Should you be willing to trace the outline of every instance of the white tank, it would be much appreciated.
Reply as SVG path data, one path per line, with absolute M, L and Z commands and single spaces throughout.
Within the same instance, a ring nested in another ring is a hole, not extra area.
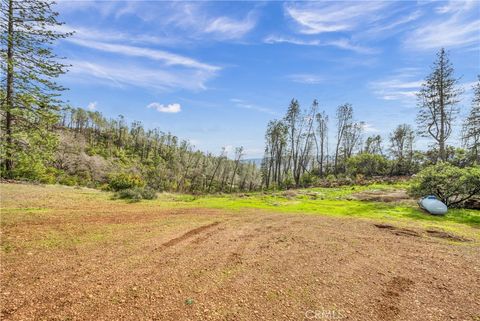
M 446 205 L 435 197 L 434 195 L 430 195 L 420 199 L 418 203 L 421 208 L 434 215 L 444 215 L 446 214 L 448 209 Z

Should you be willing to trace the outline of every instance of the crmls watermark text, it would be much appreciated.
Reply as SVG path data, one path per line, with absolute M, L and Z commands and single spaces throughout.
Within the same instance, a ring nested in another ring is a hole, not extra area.
M 337 320 L 345 318 L 346 316 L 342 311 L 338 310 L 325 309 L 321 308 L 323 309 L 313 310 L 309 310 L 305 311 L 304 315 L 306 319 L 313 320 Z

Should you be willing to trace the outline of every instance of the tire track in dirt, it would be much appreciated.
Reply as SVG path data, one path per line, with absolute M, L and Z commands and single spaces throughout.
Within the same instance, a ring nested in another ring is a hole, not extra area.
M 411 279 L 405 277 L 399 276 L 395 276 L 386 284 L 386 288 L 383 290 L 379 304 L 378 314 L 379 314 L 381 320 L 389 321 L 394 320 L 398 316 L 401 311 L 399 307 L 399 302 L 403 294 L 409 290 L 414 283 Z
M 262 249 L 271 247 L 270 246 L 272 235 L 276 237 L 286 228 L 284 220 L 278 220 L 277 216 L 271 217 L 269 216 L 264 218 L 255 220 L 244 226 L 237 236 L 233 241 L 235 245 L 231 250 L 229 255 L 227 256 L 225 264 L 230 268 L 234 268 L 250 261 L 252 255 L 256 255 Z
M 220 222 L 215 222 L 210 224 L 201 226 L 197 228 L 191 230 L 178 237 L 172 239 L 161 245 L 164 247 L 170 247 L 175 245 L 181 242 L 194 236 L 199 234 L 204 231 L 220 224 Z

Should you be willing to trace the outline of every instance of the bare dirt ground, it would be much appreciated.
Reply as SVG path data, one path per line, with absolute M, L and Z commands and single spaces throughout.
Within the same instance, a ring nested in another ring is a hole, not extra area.
M 13 223 L 3 228 L 1 236 L 23 246 L 2 254 L 1 275 L 1 320 L 334 320 L 420 320 L 480 320 L 480 246 L 464 240 L 453 240 L 419 229 L 405 229 L 364 220 L 306 215 L 271 214 L 255 211 L 228 213 L 214 210 L 192 209 L 165 210 L 145 215 L 128 211 L 105 215 L 76 215 L 66 218 L 59 216 L 44 219 Z M 82 235 L 95 228 L 112 232 L 107 239 L 91 237 L 83 243 Z M 51 235 L 71 235 L 72 239 L 68 246 L 57 244 Z M 31 235 L 50 235 L 48 244 L 32 242 Z
M 365 191 L 357 193 L 352 194 L 351 197 L 353 199 L 365 201 L 389 202 L 396 202 L 413 203 L 416 201 L 410 197 L 405 190 L 397 189 L 393 190 L 386 190 L 388 191 L 381 190 Z

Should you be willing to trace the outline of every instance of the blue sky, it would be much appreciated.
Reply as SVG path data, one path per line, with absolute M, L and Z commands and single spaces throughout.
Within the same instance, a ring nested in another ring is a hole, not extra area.
M 281 2 L 250 2 L 78 1 L 59 1 L 57 8 L 64 22 L 63 31 L 76 30 L 75 35 L 57 44 L 57 53 L 67 57 L 72 66 L 69 73 L 61 77 L 60 82 L 71 89 L 64 95 L 72 106 L 98 110 L 110 118 L 122 114 L 128 121 L 139 120 L 148 128 L 156 127 L 190 141 L 199 149 L 216 153 L 224 146 L 231 150 L 236 146 L 245 146 L 247 158 L 262 157 L 265 128 L 269 120 L 282 117 L 291 99 L 295 96 L 303 107 L 308 107 L 315 98 L 332 119 L 330 126 L 333 134 L 335 108 L 348 101 L 353 104 L 356 119 L 366 122 L 365 135 L 380 134 L 385 137 L 399 123 L 414 123 L 416 112 L 415 92 L 427 74 L 439 48 L 443 46 L 448 50 L 465 93 L 459 105 L 462 114 L 466 114 L 470 104 L 471 86 L 480 72 L 480 1 L 402 1 L 369 2 L 365 1 Z M 419 140 L 418 145 L 423 146 L 426 141 Z

